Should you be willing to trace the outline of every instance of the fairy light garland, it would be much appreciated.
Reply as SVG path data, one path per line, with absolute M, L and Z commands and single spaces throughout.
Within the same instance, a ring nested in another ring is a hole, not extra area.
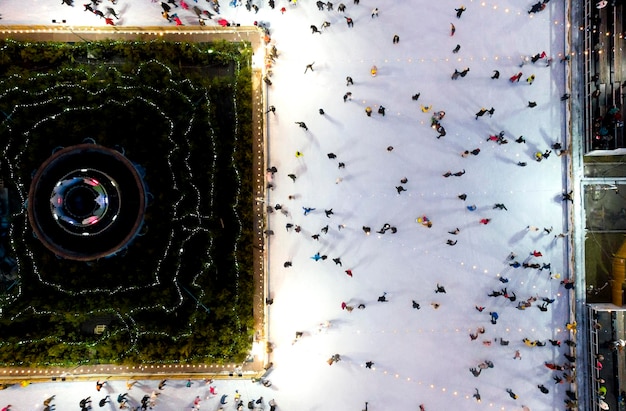
M 186 223 L 181 227 L 174 227 L 170 230 L 163 250 L 152 271 L 153 280 L 150 284 L 76 290 L 69 290 L 44 278 L 33 252 L 24 241 L 30 231 L 24 209 L 11 214 L 14 223 L 9 227 L 10 251 L 16 258 L 17 279 L 21 279 L 27 267 L 33 272 L 40 283 L 71 297 L 102 293 L 113 295 L 122 292 L 146 289 L 161 285 L 164 262 L 173 259 L 173 272 L 168 280 L 175 287 L 176 299 L 167 306 L 163 304 L 134 307 L 123 313 L 111 308 L 71 313 L 76 318 L 97 314 L 112 314 L 122 326 L 114 331 L 107 329 L 97 340 L 89 342 L 67 341 L 59 337 L 19 340 L 18 345 L 33 344 L 52 341 L 75 346 L 94 347 L 116 337 L 125 336 L 129 347 L 123 354 L 139 353 L 137 346 L 142 336 L 160 336 L 175 341 L 191 336 L 198 319 L 198 315 L 191 315 L 186 327 L 175 335 L 156 330 L 146 331 L 137 323 L 134 315 L 155 310 L 171 314 L 183 304 L 184 298 L 179 279 L 187 249 L 187 243 L 200 234 L 210 234 L 210 230 L 202 225 L 215 218 L 214 212 L 217 160 L 217 139 L 210 120 L 212 108 L 208 90 L 195 86 L 187 79 L 175 82 L 171 68 L 159 61 L 151 60 L 140 64 L 134 75 L 139 76 L 143 70 L 155 69 L 154 64 L 168 73 L 168 85 L 161 90 L 145 85 L 136 85 L 136 78 L 119 72 L 116 67 L 108 67 L 104 70 L 118 77 L 122 85 L 105 84 L 94 91 L 91 86 L 61 81 L 52 85 L 47 84 L 59 78 L 80 78 L 90 80 L 101 74 L 100 69 L 88 74 L 83 68 L 66 68 L 53 73 L 36 73 L 26 80 L 33 85 L 28 91 L 11 84 L 25 80 L 16 74 L 0 81 L 0 102 L 10 100 L 16 93 L 32 101 L 14 105 L 11 111 L 0 123 L 9 133 L 9 140 L 0 151 L 7 167 L 10 179 L 15 182 L 20 200 L 25 203 L 28 189 L 17 170 L 30 144 L 31 136 L 39 129 L 62 116 L 77 112 L 96 112 L 106 106 L 115 105 L 123 108 L 138 101 L 151 108 L 167 125 L 167 137 L 170 147 L 166 156 L 172 188 L 180 194 L 172 206 L 172 220 Z M 210 213 L 203 215 L 202 204 L 207 197 L 196 184 L 191 159 L 191 147 L 189 136 L 195 123 L 208 127 L 208 138 L 214 153 L 210 166 L 208 205 Z M 105 103 L 67 107 L 47 113 L 32 124 L 20 136 L 16 136 L 10 119 L 22 110 L 33 109 L 43 112 L 60 104 L 75 104 L 73 96 L 79 94 L 93 96 L 114 94 L 118 91 L 136 96 L 124 100 L 110 99 Z M 236 234 L 233 248 L 235 280 L 235 300 L 232 309 L 237 331 L 244 332 L 239 314 L 241 269 L 237 254 L 243 233 L 243 223 L 239 214 L 235 212 Z M 162 101 L 165 94 L 175 94 L 187 106 L 186 110 L 193 113 L 187 120 L 173 120 L 157 102 Z M 213 265 L 214 238 L 209 235 L 206 248 L 208 261 L 192 275 L 191 284 L 198 289 L 199 298 L 195 306 L 195 312 L 203 311 L 199 305 L 206 293 L 198 283 Z M 12 321 L 26 315 L 63 317 L 67 312 L 40 309 L 29 306 L 11 316 Z M 231 156 L 237 155 L 240 128 L 236 97 L 240 84 L 235 80 L 232 102 L 234 109 L 234 143 Z M 3 307 L 12 304 L 24 294 L 19 280 L 13 293 L 0 297 Z M 233 166 L 237 186 L 234 202 L 235 207 L 239 206 L 242 180 L 240 170 Z M 209 51 L 235 61 L 235 79 L 241 73 L 241 64 L 233 54 Z M 206 117 L 197 119 L 197 104 L 206 100 Z M 202 96 L 196 104 L 180 89 L 184 88 Z M 191 355 L 187 361 L 207 359 L 220 360 L 213 355 Z M 174 158 L 181 154 L 183 175 L 175 173 L 174 168 L 181 168 L 180 160 Z M 190 203 L 190 211 L 181 209 L 185 202 Z M 174 136 L 177 130 L 182 140 L 179 144 Z M 26 248 L 22 254 L 18 253 L 18 244 Z M 0 348 L 11 343 L 5 341 L 0 343 Z M 9 46 L 5 44 L 0 50 L 4 50 Z M 15 156 L 7 155 L 16 150 Z M 164 363 L 155 359 L 153 363 Z M 180 363 L 177 359 L 170 363 Z M 51 95 L 56 96 L 38 100 Z

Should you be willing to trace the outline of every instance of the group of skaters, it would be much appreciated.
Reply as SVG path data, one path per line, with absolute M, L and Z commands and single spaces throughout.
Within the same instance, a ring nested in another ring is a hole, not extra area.
M 487 322 L 492 325 L 477 326 L 476 332 L 470 332 L 470 341 L 477 341 L 485 346 L 497 346 L 510 352 L 511 361 L 521 361 L 525 351 L 531 349 L 553 349 L 547 357 L 553 358 L 555 350 L 560 352 L 559 362 L 546 363 L 546 367 L 553 371 L 552 375 L 546 374 L 545 380 L 533 382 L 540 394 L 548 394 L 557 387 L 575 382 L 576 369 L 574 351 L 576 343 L 571 336 L 576 331 L 575 323 L 568 323 L 566 329 L 570 336 L 562 341 L 555 335 L 539 337 L 535 336 L 512 341 L 501 338 L 481 338 L 488 326 L 498 331 L 498 321 L 502 315 L 507 315 L 512 311 L 489 297 L 503 298 L 507 300 L 510 307 L 520 311 L 548 312 L 553 303 L 569 304 L 569 293 L 574 288 L 572 280 L 553 271 L 550 262 L 542 260 L 542 252 L 533 249 L 519 257 L 513 252 L 503 262 L 503 270 L 513 276 L 520 275 L 517 268 L 536 272 L 537 280 L 551 284 L 552 290 L 563 287 L 560 297 L 549 295 L 517 295 L 513 286 L 508 285 L 510 279 L 499 274 L 496 279 L 498 286 L 490 293 L 478 298 L 474 308 L 485 316 L 479 323 Z M 544 51 L 522 57 L 520 67 L 550 67 L 552 59 Z M 553 151 L 557 157 L 566 153 L 560 142 L 556 141 L 549 147 L 533 153 L 531 160 L 539 162 L 549 159 Z M 267 188 L 273 190 L 281 177 L 287 176 L 296 184 L 297 178 L 295 173 L 281 175 L 276 167 L 267 168 Z M 445 111 L 435 111 L 431 118 L 431 126 L 438 134 L 435 138 L 440 139 L 446 135 L 444 124 Z M 428 302 L 433 309 L 439 309 L 445 302 L 446 288 L 438 282 L 434 289 L 435 298 Z M 319 231 L 315 231 L 310 241 L 317 241 L 335 227 L 340 231 L 346 226 L 332 220 Z M 488 359 L 468 367 L 473 377 L 479 377 L 483 371 L 494 368 L 494 363 Z M 535 73 L 525 75 L 517 70 L 508 80 L 514 84 L 525 78 L 526 86 L 531 86 L 537 77 Z M 564 388 L 564 402 L 566 409 L 575 409 L 578 405 L 575 393 L 570 388 Z M 566 237 L 567 233 L 552 235 L 552 228 L 545 227 L 542 232 L 545 236 L 545 245 Z M 367 307 L 363 302 L 342 301 L 341 309 L 349 313 L 355 308 L 362 310 Z M 509 143 L 505 131 L 495 134 L 489 133 L 487 140 L 501 145 Z M 343 267 L 341 256 L 330 256 L 339 270 L 352 277 L 352 268 Z M 451 227 L 448 233 L 456 237 L 447 240 L 448 245 L 454 246 L 462 236 L 459 228 Z M 471 73 L 470 67 L 461 70 L 455 69 L 451 79 L 460 81 Z M 309 234 L 303 227 L 290 221 L 286 223 L 286 230 Z M 537 13 L 545 9 L 550 0 L 544 0 L 532 6 L 529 14 Z M 496 110 L 492 107 L 480 109 L 475 116 L 476 121 L 487 113 L 491 118 Z M 424 302 L 415 299 L 406 302 L 407 309 L 420 310 Z M 395 233 L 399 229 L 386 222 L 377 234 Z M 520 399 L 514 387 L 507 387 L 502 394 L 514 400 Z M 461 151 L 461 157 L 478 156 L 481 151 L 479 147 Z M 325 361 L 330 365 L 341 363 L 341 354 L 335 352 Z M 460 177 L 466 174 L 467 169 L 463 168 L 456 172 L 446 171 L 442 177 Z M 277 202 L 276 206 L 267 205 L 268 213 L 280 209 L 286 217 L 291 217 L 281 204 Z M 395 188 L 398 195 L 406 191 L 407 180 L 405 176 Z M 317 262 L 323 262 L 330 257 L 318 251 L 310 258 Z M 427 216 L 421 216 L 417 222 L 430 229 L 434 225 Z M 338 161 L 338 168 L 344 168 L 346 164 L 333 153 L 329 153 L 329 159 Z M 509 211 L 503 203 L 496 202 L 493 207 L 499 213 Z M 520 146 L 527 143 L 523 135 L 509 138 Z M 320 11 L 329 11 L 332 7 L 318 0 L 317 5 Z M 315 213 L 315 207 L 307 206 L 302 208 L 305 216 Z M 391 300 L 385 291 L 377 300 L 383 304 Z M 492 219 L 483 217 L 475 219 L 478 224 L 487 225 Z M 455 8 L 457 19 L 461 19 L 466 7 Z M 480 402 L 482 397 L 477 387 L 472 397 Z M 308 132 L 309 128 L 303 121 L 296 121 L 298 126 Z M 344 102 L 352 101 L 352 91 L 344 94 Z M 371 369 L 375 362 L 370 360 L 364 363 L 364 369 Z M 364 113 L 370 118 L 375 110 L 367 106 Z M 571 199 L 572 192 L 563 195 L 564 205 Z M 433 106 L 421 106 L 421 112 L 429 113 Z M 290 259 L 283 264 L 286 269 L 292 269 L 293 263 Z M 491 80 L 498 80 L 501 74 L 495 69 Z M 373 229 L 363 225 L 364 235 L 369 235 Z M 349 75 L 346 80 L 348 88 L 355 84 Z M 312 62 L 305 67 L 305 73 L 314 70 Z M 302 338 L 303 332 L 297 331 L 294 343 Z M 528 108 L 537 108 L 537 102 L 529 101 Z M 322 33 L 312 24 L 311 29 L 313 34 Z M 385 109 L 381 104 L 378 114 L 384 117 Z M 465 207 L 470 211 L 478 210 L 475 204 Z M 458 196 L 463 202 L 469 198 L 466 193 Z M 276 107 L 270 106 L 268 113 L 276 114 Z M 421 96 L 419 92 L 411 97 L 417 102 Z M 452 23 L 451 35 L 455 35 L 457 27 Z M 371 71 L 372 77 L 378 73 L 375 65 Z M 566 101 L 570 95 L 564 94 L 560 101 Z M 458 44 L 452 53 L 458 53 L 461 48 Z M 526 162 L 519 161 L 517 166 L 526 166 Z M 533 226 L 528 226 L 527 231 L 536 231 Z M 297 151 L 295 156 L 301 159 L 302 153 Z M 330 218 L 333 213 L 329 213 L 326 209 L 326 218 Z M 372 18 L 379 16 L 377 8 Z M 320 326 L 320 332 L 330 325 Z M 269 228 L 265 234 L 274 234 Z M 400 40 L 394 37 L 394 44 Z M 389 146 L 387 151 L 392 151 L 393 147 Z M 569 59 L 561 59 L 565 64 Z M 289 200 L 297 198 L 290 195 Z M 522 404 L 524 410 L 530 409 Z M 271 59 L 270 66 L 276 61 Z M 274 300 L 268 295 L 268 301 Z M 426 409 L 422 403 L 420 409 Z M 467 173 L 472 173 L 468 166 Z
M 91 395 L 81 399 L 78 404 L 81 411 L 88 411 L 102 408 L 107 409 L 114 408 L 132 411 L 142 411 L 158 409 L 158 398 L 166 388 L 168 380 L 163 378 L 155 388 L 147 387 L 148 383 L 134 380 L 125 381 L 127 392 L 113 394 L 114 388 L 110 386 L 109 382 L 97 380 L 95 384 L 96 392 L 103 392 L 107 395 L 92 399 Z M 275 399 L 265 402 L 262 396 L 245 402 L 238 389 L 234 391 L 234 395 L 224 394 L 218 394 L 216 385 L 211 378 L 194 381 L 190 379 L 177 381 L 175 389 L 185 389 L 190 388 L 195 384 L 209 387 L 204 395 L 194 395 L 185 408 L 197 411 L 201 410 L 201 404 L 206 403 L 209 411 L 217 410 L 234 409 L 238 411 L 251 410 L 266 410 L 266 404 L 270 411 L 275 411 L 277 407 Z M 59 411 L 55 404 L 56 394 L 46 398 L 43 402 L 43 411 Z M 141 387 L 137 396 L 133 396 L 129 393 L 135 385 Z M 1 411 L 11 411 L 11 405 L 7 405 Z M 234 397 L 234 402 L 230 400 Z
M 115 21 L 121 19 L 118 13 L 112 6 L 117 4 L 117 0 L 90 0 L 90 2 L 83 4 L 84 11 L 92 14 L 99 19 L 103 20 L 107 25 L 114 26 L 116 25 Z M 74 6 L 74 0 L 62 0 L 62 4 L 65 4 L 69 6 Z

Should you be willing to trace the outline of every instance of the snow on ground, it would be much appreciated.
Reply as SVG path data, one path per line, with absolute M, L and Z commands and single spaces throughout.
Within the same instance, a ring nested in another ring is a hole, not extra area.
M 559 61 L 565 50 L 563 3 L 550 1 L 546 10 L 531 17 L 527 14 L 531 1 L 464 1 L 467 11 L 457 20 L 455 10 L 464 2 L 415 0 L 403 2 L 348 1 L 345 13 L 318 9 L 313 0 L 300 0 L 297 5 L 278 0 L 274 11 L 260 2 L 258 15 L 222 2 L 221 15 L 245 26 L 255 21 L 267 21 L 280 56 L 273 68 L 268 104 L 276 106 L 276 114 L 269 113 L 269 164 L 278 168 L 266 204 L 281 204 L 290 215 L 271 214 L 268 227 L 276 234 L 270 237 L 270 339 L 274 344 L 271 389 L 245 382 L 217 382 L 219 392 L 233 394 L 237 387 L 251 397 L 275 398 L 281 410 L 361 410 L 366 400 L 371 410 L 415 410 L 423 403 L 427 411 L 455 409 L 541 410 L 562 409 L 566 384 L 555 385 L 544 361 L 564 363 L 565 344 L 559 349 L 546 340 L 566 340 L 569 303 L 566 290 L 545 270 L 511 268 L 506 258 L 513 251 L 518 262 L 551 263 L 551 273 L 567 276 L 565 243 L 554 235 L 567 231 L 563 201 L 566 158 L 554 155 L 538 163 L 533 156 L 564 140 L 565 105 L 562 101 L 566 65 Z M 68 25 L 104 25 L 77 2 L 74 8 L 40 0 L 3 0 L 0 4 L 3 24 L 48 24 L 51 19 L 66 19 Z M 92 383 L 49 383 L 0 391 L 0 404 L 11 403 L 16 411 L 36 408 L 50 392 L 57 394 L 57 410 L 74 409 L 87 392 L 98 399 Z M 144 0 L 118 0 L 121 26 L 164 25 L 160 4 Z M 171 410 L 189 407 L 195 395 L 206 395 L 200 385 L 168 390 L 156 409 Z M 543 52 L 554 59 L 548 68 L 545 59 L 519 68 L 520 56 Z M 430 127 L 432 112 L 444 110 L 442 123 L 448 133 L 442 138 Z M 517 301 L 486 297 L 489 292 L 505 287 L 516 294 Z M 476 378 L 468 370 L 489 359 L 495 365 Z M 517 303 L 534 296 L 540 300 L 524 311 L 516 309 Z M 486 139 L 502 130 L 509 144 L 499 145 Z M 192 11 L 177 10 L 185 24 L 197 24 Z M 557 299 L 544 313 L 536 307 L 543 297 Z M 480 107 L 495 108 L 493 117 L 474 118 Z M 546 347 L 527 347 L 522 338 L 547 342 Z M 386 222 L 397 228 L 397 233 L 376 234 Z M 470 67 L 468 76 L 452 81 L 452 72 Z M 434 224 L 428 229 L 415 221 L 425 214 Z M 462 151 L 480 148 L 480 155 L 461 158 Z M 330 366 L 325 362 L 337 352 L 343 360 Z M 507 78 L 522 70 L 521 82 L 512 84 Z M 464 170 L 464 176 L 444 178 L 441 174 Z M 408 181 L 401 195 L 395 190 L 404 176 Z M 341 302 L 366 308 L 342 311 Z M 284 227 L 288 222 L 302 227 L 300 234 Z M 500 314 L 496 325 L 490 324 L 490 310 Z M 329 257 L 324 262 L 310 259 L 316 252 Z M 125 391 L 121 381 L 112 386 L 115 393 Z M 545 396 L 536 386 L 543 383 L 551 391 Z M 215 398 L 201 408 L 218 409 Z M 354 28 L 348 28 L 343 15 L 353 18 Z M 543 252 L 542 258 L 528 256 L 534 249 Z M 537 78 L 531 86 L 524 80 L 533 73 Z M 434 293 L 437 284 L 444 285 L 446 293 Z M 470 341 L 479 326 L 486 332 Z M 503 203 L 508 210 L 493 209 L 494 203 Z M 303 215 L 303 207 L 316 208 L 308 216 Z M 373 64 L 379 69 L 376 77 L 369 75 Z M 305 334 L 293 345 L 296 330 Z M 355 85 L 346 86 L 346 76 L 352 76 Z M 343 102 L 345 92 L 351 91 L 353 99 Z M 508 387 L 519 397 L 516 401 L 507 394 Z M 370 17 L 374 6 L 380 9 L 378 17 Z M 478 388 L 482 403 L 471 397 Z M 457 27 L 454 36 L 449 35 L 451 22 Z M 420 105 L 433 107 L 428 113 L 421 112 Z M 394 33 L 400 37 L 399 44 L 391 44 Z M 311 34 L 310 24 L 324 32 Z M 527 231 L 528 224 L 539 227 L 537 232 Z M 491 79 L 494 70 L 500 71 L 500 79 Z M 374 110 L 370 118 L 364 113 L 367 106 Z M 376 301 L 385 291 L 388 302 Z M 446 244 L 447 239 L 459 241 L 454 247 Z M 308 132 L 294 123 L 306 122 Z M 421 305 L 419 310 L 412 308 L 412 299 Z M 514 142 L 522 134 L 527 143 Z M 375 362 L 371 369 L 364 368 L 367 361 Z M 386 108 L 384 116 L 377 112 L 381 105 Z M 372 227 L 367 237 L 361 227 Z M 518 349 L 523 359 L 512 359 Z M 304 73 L 311 62 L 315 71 Z M 466 202 L 456 197 L 466 192 Z M 340 257 L 341 267 L 331 260 Z M 459 228 L 458 236 L 447 232 Z M 420 92 L 418 102 L 410 97 Z M 328 224 L 328 234 L 319 233 Z M 511 342 L 501 346 L 500 338 Z

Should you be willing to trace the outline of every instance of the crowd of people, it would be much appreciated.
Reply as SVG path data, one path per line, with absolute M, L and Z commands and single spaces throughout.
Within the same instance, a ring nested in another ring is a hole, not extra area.
M 502 271 L 494 280 L 497 289 L 482 296 L 468 295 L 468 305 L 484 315 L 488 324 L 478 323 L 469 334 L 469 343 L 497 347 L 510 351 L 510 360 L 522 360 L 525 350 L 545 350 L 545 358 L 557 358 L 551 374 L 545 375 L 545 380 L 533 381 L 539 396 L 559 391 L 564 408 L 575 410 L 578 406 L 574 383 L 576 379 L 575 337 L 576 327 L 566 317 L 562 317 L 562 331 L 555 329 L 550 336 L 521 338 L 517 341 L 510 341 L 502 335 L 485 337 L 485 332 L 500 333 L 499 321 L 510 313 L 511 308 L 533 315 L 549 315 L 554 304 L 568 307 L 574 285 L 566 266 L 564 275 L 554 270 L 550 260 L 539 250 L 514 250 L 504 260 Z M 274 192 L 282 185 L 288 184 L 292 187 L 280 193 L 297 191 L 300 174 L 292 169 L 278 165 L 288 163 L 284 159 L 270 158 L 271 163 L 266 175 L 268 195 L 268 226 L 266 232 L 271 247 L 275 232 L 284 226 L 290 237 L 282 237 L 270 250 L 270 256 L 280 254 L 277 250 L 286 248 L 285 239 L 289 243 L 318 242 L 333 243 L 328 231 L 340 233 L 347 225 L 361 227 L 366 237 L 375 232 L 381 236 L 414 228 L 385 223 L 379 231 L 371 228 L 356 216 L 346 220 L 349 204 L 333 204 L 335 210 L 307 204 L 302 206 L 303 214 L 310 220 L 318 215 L 330 222 L 321 224 L 319 219 L 304 222 L 290 211 L 298 207 L 299 194 L 283 198 Z M 567 143 L 562 136 L 555 136 L 551 142 L 540 148 L 541 141 L 523 136 L 509 135 L 507 131 L 494 132 L 485 127 L 485 140 L 501 146 L 511 143 L 520 147 L 533 146 L 532 152 L 527 161 L 517 161 L 516 165 L 524 167 L 530 161 L 541 162 L 556 161 L 558 168 L 562 167 L 561 156 L 568 154 Z M 502 87 L 501 82 L 512 88 L 523 87 L 537 88 L 534 81 L 540 76 L 548 76 L 553 58 L 545 51 L 539 50 L 523 56 L 508 82 L 500 78 L 500 70 L 494 70 L 490 79 L 496 87 Z M 558 220 L 541 230 L 533 226 L 525 226 L 527 235 L 540 231 L 540 235 L 535 241 L 547 249 L 559 248 L 563 241 L 569 241 L 566 224 Z M 474 218 L 477 226 L 489 224 L 494 218 L 502 220 L 509 209 L 499 198 L 485 198 L 469 197 L 466 192 L 458 195 L 463 205 L 458 207 L 477 214 L 478 208 L 474 202 L 492 201 L 493 209 L 502 214 L 487 216 L 481 215 Z M 349 262 L 350 256 L 332 254 L 332 244 L 330 253 L 319 251 L 309 258 L 319 264 L 332 260 L 349 278 L 359 282 L 360 274 Z M 450 134 L 445 124 L 450 113 L 421 104 L 421 112 L 430 116 L 430 124 L 436 139 L 442 141 Z M 410 298 L 405 302 L 406 310 L 422 310 L 425 305 L 437 311 L 445 304 L 446 288 L 438 282 L 431 298 L 425 301 Z M 279 112 L 289 117 L 289 108 L 282 108 L 272 98 L 272 87 L 279 87 L 279 77 L 268 82 L 270 108 L 267 112 L 270 126 Z M 477 230 L 472 226 L 462 229 L 453 226 L 444 228 L 452 236 L 444 242 L 449 246 L 457 246 L 468 240 L 463 231 Z M 450 36 L 460 37 L 464 13 L 472 13 L 472 8 L 461 6 L 449 11 L 458 21 L 451 25 Z M 476 163 L 466 163 L 463 167 L 442 172 L 443 178 L 454 177 L 468 178 L 475 167 L 485 167 Z M 340 308 L 349 316 L 355 308 L 363 310 L 370 306 L 361 297 L 339 302 Z M 490 359 L 485 359 L 476 364 L 467 364 L 473 377 L 479 377 L 483 370 L 508 365 L 495 363 Z M 469 66 L 453 71 L 450 81 L 472 81 L 472 71 Z M 338 170 L 345 170 L 351 164 L 344 158 L 332 151 L 327 156 Z M 399 196 L 411 191 L 407 183 L 413 179 L 427 178 L 418 175 L 401 178 L 400 185 L 393 186 Z M 377 113 L 384 118 L 386 111 L 384 106 L 364 103 L 365 115 L 370 118 Z M 343 103 L 350 103 L 359 86 L 354 84 L 353 77 L 348 75 L 346 85 L 350 91 L 344 94 Z M 330 353 L 325 361 L 330 365 L 341 364 L 350 353 Z M 281 264 L 284 270 L 299 270 L 303 263 L 290 256 Z M 482 149 L 471 147 L 458 152 L 461 158 L 480 157 Z M 296 124 L 310 140 L 315 131 L 311 125 L 297 119 Z M 565 188 L 561 194 L 560 207 L 569 207 L 573 193 Z M 542 296 L 534 290 L 533 282 L 550 283 L 548 293 Z M 497 109 L 481 107 L 472 119 L 477 120 L 487 114 L 492 118 Z M 280 52 L 266 62 L 270 75 L 273 68 L 281 64 Z M 420 215 L 416 222 L 429 229 L 435 227 L 428 215 Z M 528 14 L 538 13 L 549 7 L 549 0 L 533 5 Z M 569 97 L 563 88 L 555 103 L 564 109 Z M 306 154 L 293 143 L 296 158 L 310 165 L 314 158 L 303 160 Z M 518 400 L 517 387 L 507 387 L 502 393 L 514 400 Z M 320 12 L 335 12 L 332 5 L 318 1 L 317 6 Z M 386 303 L 394 300 L 386 291 L 378 297 L 377 302 Z M 342 3 L 341 11 L 346 17 L 359 5 L 356 1 L 354 6 L 348 8 Z M 542 109 L 535 99 L 529 101 L 525 109 L 532 110 Z M 480 394 L 479 379 L 472 398 L 480 402 L 484 395 Z M 419 104 L 424 98 L 423 93 L 407 95 Z M 366 369 L 373 369 L 374 361 L 364 359 L 361 365 Z M 305 66 L 304 73 L 317 72 L 313 62 Z M 370 15 L 373 20 L 385 11 L 375 8 Z M 323 36 L 325 32 L 312 25 L 312 34 Z M 298 330 L 292 344 L 308 333 Z M 379 75 L 379 67 L 373 66 L 369 73 L 374 77 Z M 270 40 L 273 48 L 281 50 L 280 41 Z M 270 288 L 270 301 L 281 296 Z M 569 59 L 560 57 L 561 68 L 569 64 Z M 348 28 L 357 30 L 359 26 L 352 19 Z M 392 44 L 398 44 L 401 37 L 394 33 Z M 451 50 L 454 55 L 460 52 L 462 43 Z M 553 227 L 562 227 L 564 231 L 553 235 Z M 505 305 L 488 297 L 505 298 Z M 335 184 L 343 183 L 345 174 L 337 178 Z M 319 115 L 327 115 L 325 110 L 319 108 Z M 394 151 L 394 146 L 387 146 L 387 152 Z M 429 405 L 425 402 L 420 405 L 424 410 Z M 275 214 L 280 209 L 282 216 Z
M 332 35 L 340 45 L 335 24 L 339 20 L 343 29 L 367 35 L 366 21 L 389 25 L 389 47 L 398 47 L 411 41 L 393 22 L 385 22 L 385 7 L 355 0 L 345 3 L 270 0 L 266 2 L 234 0 L 225 6 L 217 1 L 145 0 L 148 10 L 172 25 L 236 25 L 235 20 L 249 20 L 263 29 L 267 46 L 264 71 L 269 103 L 265 113 L 270 130 L 281 117 L 291 125 L 293 138 L 279 136 L 281 144 L 289 147 L 291 160 L 295 158 L 300 167 L 293 167 L 288 160 L 269 155 L 267 173 L 267 225 L 265 229 L 271 257 L 282 256 L 291 244 L 312 244 L 320 249 L 305 256 L 289 256 L 271 269 L 288 273 L 269 272 L 269 276 L 289 275 L 310 262 L 328 271 L 334 270 L 350 281 L 368 281 L 365 268 L 354 263 L 354 252 L 349 249 L 340 252 L 328 246 L 346 232 L 355 243 L 377 236 L 385 239 L 412 230 L 448 235 L 440 243 L 452 260 L 457 250 L 480 239 L 480 230 L 487 229 L 496 221 L 503 221 L 515 206 L 502 198 L 481 195 L 471 191 L 454 193 L 457 208 L 449 213 L 465 213 L 473 223 L 458 227 L 440 219 L 434 221 L 428 212 L 415 211 L 417 225 L 397 224 L 397 216 L 380 216 L 375 226 L 362 215 L 350 213 L 351 204 L 339 202 L 331 205 L 316 203 L 317 193 L 299 194 L 300 180 L 306 178 L 307 164 L 323 161 L 338 173 L 334 185 L 351 184 L 357 179 L 349 174 L 353 157 L 333 149 L 324 150 L 323 158 L 311 158 L 296 138 L 314 140 L 315 122 L 305 118 L 291 118 L 289 102 L 274 99 L 273 91 L 281 86 L 281 76 L 273 69 L 294 56 L 282 57 L 281 36 L 274 36 L 271 23 L 255 19 L 258 13 L 276 20 L 304 10 L 317 19 L 292 35 L 314 37 L 316 41 Z M 514 340 L 505 335 L 502 324 L 512 324 L 515 315 L 549 315 L 554 306 L 568 305 L 574 285 L 567 268 L 555 269 L 563 262 L 550 260 L 548 250 L 558 249 L 563 241 L 569 241 L 567 229 L 561 221 L 553 221 L 543 229 L 517 221 L 508 221 L 512 228 L 533 237 L 538 249 L 517 248 L 502 254 L 499 274 L 490 279 L 490 291 L 465 293 L 468 315 L 467 347 L 486 347 L 505 352 L 510 362 L 535 361 L 538 368 L 548 370 L 541 378 L 528 379 L 538 396 L 559 393 L 559 401 L 570 410 L 578 406 L 574 387 L 576 371 L 575 340 L 576 325 L 564 317 L 551 335 L 530 335 Z M 487 157 L 485 144 L 532 153 L 510 165 L 524 167 L 530 162 L 551 162 L 560 168 L 560 155 L 567 155 L 567 142 L 559 136 L 551 136 L 551 142 L 495 129 L 488 123 L 476 143 L 459 149 L 459 141 L 454 142 L 450 117 L 459 118 L 460 113 L 433 108 L 424 90 L 395 90 L 406 94 L 407 104 L 413 104 L 418 114 L 426 117 L 430 135 L 439 145 L 438 150 L 453 151 L 456 159 L 448 164 L 428 164 L 434 174 L 400 174 L 389 187 L 390 194 L 403 197 L 416 193 L 416 181 L 435 177 L 442 186 L 459 181 L 470 183 L 476 170 L 487 166 L 472 160 Z M 396 303 L 401 303 L 407 315 L 437 315 L 451 302 L 450 293 L 455 291 L 444 276 L 433 275 L 426 287 L 428 294 L 401 300 L 388 290 L 382 290 L 373 303 L 388 311 Z M 552 56 L 540 49 L 530 50 L 500 78 L 500 65 L 488 79 L 494 87 L 537 89 L 536 79 L 550 75 Z M 362 121 L 391 117 L 389 106 L 381 104 L 389 91 L 381 87 L 377 102 L 365 102 L 358 90 L 362 83 L 354 73 L 347 73 L 336 81 L 349 90 L 336 93 L 348 110 L 358 111 Z M 474 401 L 481 402 L 489 397 L 484 375 L 511 366 L 490 358 L 458 358 L 464 376 L 476 386 L 466 394 Z M 457 44 L 445 51 L 456 58 L 463 55 L 467 40 L 464 18 L 479 11 L 479 4 L 451 6 L 445 31 L 429 35 L 438 43 L 452 36 Z M 141 409 L 158 407 L 160 392 L 169 388 L 165 380 L 150 389 L 150 394 L 133 395 L 132 385 L 124 392 L 109 392 L 94 400 L 104 405 L 116 399 L 119 407 Z M 243 401 L 239 393 L 219 393 L 211 381 L 205 397 L 191 396 L 188 407 L 198 409 L 209 400 L 216 407 L 254 408 L 266 403 L 261 397 Z M 93 0 L 83 5 L 85 12 L 109 24 L 124 24 L 123 0 Z M 383 365 L 374 351 L 361 359 L 353 353 L 332 350 L 320 360 L 331 365 L 330 371 L 349 363 L 361 364 L 364 372 L 374 372 Z M 370 303 L 361 297 L 336 301 L 336 312 L 347 323 L 361 310 L 369 311 Z M 464 64 L 445 73 L 445 79 L 461 87 L 463 83 L 476 81 L 479 70 Z M 497 119 L 501 108 L 473 106 L 467 122 L 481 123 Z M 312 58 L 293 69 L 292 75 L 324 75 L 324 63 Z M 501 396 L 527 411 L 522 387 L 511 385 L 502 390 Z M 298 104 L 308 104 L 314 114 L 336 122 L 335 114 L 319 101 L 301 101 L 298 95 Z M 272 342 L 290 346 L 315 334 L 297 328 L 288 340 Z M 270 311 L 275 309 L 282 296 L 271 280 L 266 302 Z M 537 96 L 544 90 L 537 90 L 536 95 L 525 101 L 520 110 L 542 110 L 542 105 Z M 545 0 L 521 11 L 526 16 L 545 11 L 551 4 Z M 404 152 L 405 147 L 383 143 L 380 156 Z M 342 327 L 321 317 L 317 334 Z M 566 188 L 556 207 L 570 207 L 573 193 Z M 550 293 L 540 294 L 532 285 L 550 283 Z M 563 108 L 569 95 L 562 89 L 556 99 Z M 381 76 L 381 69 L 374 64 L 369 71 L 368 76 Z M 426 398 L 415 404 L 422 410 L 428 410 L 430 401 Z M 79 403 L 81 410 L 91 405 L 91 395 Z M 43 405 L 53 410 L 53 397 Z M 286 242 L 273 240 L 279 231 Z M 272 411 L 277 407 L 273 400 L 267 403 Z M 76 6 L 72 0 L 63 0 L 64 5 Z M 348 123 L 341 132 L 356 128 Z M 337 286 L 334 279 L 327 282 L 329 287 Z M 529 350 L 543 350 L 540 356 Z M 96 392 L 107 389 L 106 382 Z

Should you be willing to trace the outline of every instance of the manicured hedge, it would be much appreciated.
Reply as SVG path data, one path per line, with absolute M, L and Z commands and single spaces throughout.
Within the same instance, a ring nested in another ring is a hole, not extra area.
M 208 44 L 136 42 L 27 43 L 0 41 L 0 175 L 9 189 L 13 206 L 9 229 L 0 240 L 8 255 L 17 260 L 17 270 L 0 279 L 0 365 L 46 365 L 100 363 L 129 363 L 222 362 L 242 361 L 251 348 L 252 323 L 252 245 L 251 94 L 250 48 L 248 44 L 223 42 Z M 86 141 L 119 149 L 144 172 L 150 196 L 143 233 L 123 253 L 87 264 L 56 258 L 33 237 L 23 205 L 33 172 L 56 149 Z M 92 333 L 94 324 L 108 324 L 102 335 Z

